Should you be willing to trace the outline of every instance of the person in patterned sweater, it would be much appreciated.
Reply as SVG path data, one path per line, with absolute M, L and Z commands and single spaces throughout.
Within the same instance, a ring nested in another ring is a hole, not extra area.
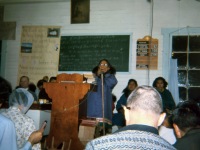
M 18 88 L 13 91 L 9 97 L 9 107 L 6 111 L 2 112 L 2 116 L 3 115 L 13 121 L 13 122 L 15 126 L 17 138 L 17 146 L 19 150 L 27 141 L 32 132 L 34 132 L 36 129 L 33 119 L 30 118 L 25 114 L 33 103 L 34 99 L 31 93 L 25 89 L 23 88 Z M 41 148 L 41 144 L 39 143 L 34 145 L 33 144 L 32 150 L 40 150 Z
M 123 106 L 125 112 L 126 126 L 118 130 L 114 133 L 110 135 L 106 135 L 92 140 L 88 142 L 85 149 L 88 150 L 100 150 L 98 149 L 115 150 L 143 149 L 166 150 L 176 150 L 173 146 L 164 139 L 158 135 L 158 128 L 162 123 L 164 119 L 166 114 L 161 112 L 163 112 L 162 104 L 162 100 L 159 93 L 153 87 L 147 86 L 139 86 L 132 92 L 128 98 L 127 102 L 127 106 Z

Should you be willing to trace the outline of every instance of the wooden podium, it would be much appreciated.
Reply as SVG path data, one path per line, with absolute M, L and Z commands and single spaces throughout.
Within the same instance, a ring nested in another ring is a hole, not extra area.
M 84 98 L 89 90 L 90 90 L 90 84 L 86 83 L 83 83 L 83 76 L 78 74 L 61 74 L 57 76 L 57 82 L 55 83 L 46 83 L 45 82 L 44 87 L 49 97 L 52 98 L 52 102 L 51 123 L 50 132 L 47 138 L 46 144 L 50 149 L 51 145 L 53 136 L 54 138 L 54 147 L 56 147 L 65 142 L 65 148 L 63 149 L 72 150 L 83 150 L 84 146 L 80 141 L 78 137 L 78 124 L 79 104 L 79 100 Z M 69 145 L 70 143 L 70 147 L 69 149 Z

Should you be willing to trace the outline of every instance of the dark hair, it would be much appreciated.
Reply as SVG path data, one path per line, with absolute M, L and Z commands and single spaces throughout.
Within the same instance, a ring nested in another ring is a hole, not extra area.
M 178 104 L 177 108 L 173 111 L 173 123 L 175 123 L 182 131 L 186 132 L 193 128 L 199 127 L 200 125 L 200 107 L 195 102 L 191 101 L 185 101 L 183 102 Z
M 98 66 L 96 66 L 92 69 L 92 73 L 96 74 L 97 75 L 98 70 Z
M 48 82 L 49 77 L 48 76 L 44 76 L 43 79 L 44 80 Z
M 28 89 L 33 92 L 37 91 L 36 90 L 36 85 L 34 83 L 30 83 Z
M 165 109 L 162 111 L 166 113 L 165 119 L 168 123 L 168 127 L 171 128 L 173 128 L 173 119 L 172 121 L 173 117 L 173 114 L 172 116 L 173 110 Z
M 101 60 L 100 60 L 97 66 L 96 66 L 92 69 L 92 73 L 96 74 L 97 76 L 97 73 L 99 66 L 100 65 L 102 61 L 106 61 L 108 65 L 109 68 L 110 66 L 110 70 L 106 73 L 115 74 L 116 74 L 116 70 L 110 63 L 107 59 L 103 59 Z
M 51 78 L 50 76 L 49 82 L 51 82 L 53 80 L 57 80 L 57 78 L 53 76 Z
M 117 98 L 113 93 L 112 95 L 112 101 L 115 103 L 117 99 Z
M 162 80 L 164 85 L 164 88 L 165 90 L 168 84 L 166 80 L 162 77 L 158 77 L 154 80 L 153 84 L 153 88 L 154 86 L 156 89 L 156 85 L 158 81 L 158 80 Z
M 128 87 L 131 82 L 134 82 L 137 88 L 138 85 L 136 80 L 134 79 L 129 79 L 128 83 L 126 87 L 126 88 L 123 89 L 122 93 L 124 93 L 126 98 L 128 98 L 129 95 L 132 91 L 129 90 Z
M 10 83 L 6 80 L 0 76 L 0 103 L 4 103 L 3 102 L 8 100 L 9 96 L 12 91 L 12 88 Z
M 43 79 L 39 80 L 37 83 L 37 87 L 43 86 L 43 83 L 48 81 L 45 80 Z

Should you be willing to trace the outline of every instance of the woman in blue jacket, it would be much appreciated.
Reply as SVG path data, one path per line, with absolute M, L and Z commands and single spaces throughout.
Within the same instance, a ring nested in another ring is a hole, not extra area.
M 126 105 L 127 101 L 127 99 L 130 94 L 138 85 L 136 80 L 134 79 L 129 79 L 127 86 L 123 89 L 122 93 L 123 93 L 119 100 L 117 102 L 116 108 L 118 112 L 119 113 L 115 113 L 113 116 L 113 117 L 112 121 L 113 125 L 117 125 L 118 127 L 119 128 L 125 126 L 125 122 L 124 111 L 122 107 L 122 105 Z
M 134 79 L 130 79 L 128 82 L 127 86 L 126 87 L 122 92 L 123 94 L 117 102 L 116 108 L 119 113 L 120 109 L 122 109 L 122 106 L 120 105 L 126 105 L 127 99 L 130 94 L 138 85 L 136 80 Z
M 87 117 L 91 118 L 95 118 L 99 120 L 99 122 L 105 122 L 109 124 L 113 123 L 112 122 L 112 91 L 116 84 L 117 84 L 117 80 L 115 76 L 116 72 L 115 68 L 110 64 L 108 60 L 104 59 L 102 59 L 98 64 L 92 71 L 96 79 L 97 85 L 97 91 L 93 91 L 88 93 L 87 102 Z M 102 79 L 103 79 L 104 103 L 103 108 L 102 106 Z M 104 118 L 103 115 L 103 109 L 104 106 Z

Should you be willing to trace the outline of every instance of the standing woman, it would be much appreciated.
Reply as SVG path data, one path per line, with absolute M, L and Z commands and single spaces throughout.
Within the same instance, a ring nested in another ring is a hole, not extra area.
M 101 60 L 100 60 L 97 66 L 93 68 L 93 70 L 92 71 L 96 79 L 97 85 L 97 91 L 93 91 L 88 93 L 87 102 L 87 117 L 91 118 L 95 118 L 99 120 L 100 122 L 104 122 L 110 124 L 112 124 L 112 91 L 116 84 L 117 84 L 117 80 L 115 76 L 116 72 L 115 68 L 111 65 L 107 59 L 103 59 Z M 103 73 L 103 81 L 104 99 L 104 121 L 103 119 L 102 100 L 102 79 L 101 77 Z
M 159 77 L 155 79 L 153 83 L 153 87 L 157 89 L 157 90 L 160 94 L 162 98 L 163 108 L 163 110 L 168 110 L 166 111 L 173 110 L 176 106 L 176 105 L 172 96 L 171 92 L 168 90 L 166 88 L 168 84 L 164 78 L 163 77 Z

